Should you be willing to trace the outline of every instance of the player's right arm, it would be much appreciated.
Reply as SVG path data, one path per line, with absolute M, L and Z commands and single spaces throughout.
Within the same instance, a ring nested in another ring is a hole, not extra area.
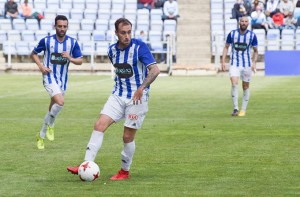
M 44 66 L 41 62 L 38 56 L 38 53 L 42 52 L 40 51 L 45 51 L 46 49 L 45 38 L 41 39 L 36 47 L 35 46 L 31 54 L 31 57 L 33 60 L 37 65 L 39 69 L 44 75 L 50 73 L 51 71 L 51 69 L 47 67 Z
M 226 43 L 224 48 L 223 51 L 222 58 L 221 67 L 222 71 L 225 71 L 226 67 L 226 58 L 228 51 L 228 49 L 230 45 Z

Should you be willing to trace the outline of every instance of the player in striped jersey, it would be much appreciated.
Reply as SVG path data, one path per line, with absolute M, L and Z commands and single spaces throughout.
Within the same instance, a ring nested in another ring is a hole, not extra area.
M 54 141 L 54 125 L 55 119 L 63 107 L 64 103 L 64 96 L 67 88 L 68 76 L 68 68 L 70 63 L 78 65 L 82 65 L 82 53 L 78 43 L 76 39 L 68 36 L 66 34 L 68 27 L 68 19 L 62 15 L 58 15 L 55 19 L 55 24 L 56 34 L 48 36 L 40 40 L 37 46 L 33 50 L 31 55 L 34 61 L 37 65 L 42 74 L 43 78 L 43 84 L 51 99 L 50 101 L 49 110 L 46 114 L 42 128 L 40 132 L 36 135 L 38 149 L 44 149 L 44 139 L 46 135 L 50 141 Z M 43 63 L 41 62 L 37 54 L 43 51 L 44 53 Z
M 132 30 L 132 25 L 130 21 L 124 18 L 120 18 L 115 23 L 115 32 L 118 38 L 118 42 L 110 46 L 108 50 L 108 56 L 115 69 L 115 84 L 111 95 L 108 99 L 101 112 L 99 118 L 96 122 L 89 142 L 86 151 L 84 161 L 93 161 L 101 147 L 104 135 L 104 133 L 110 125 L 125 118 L 123 137 L 124 146 L 121 155 L 121 170 L 109 180 L 121 180 L 129 178 L 129 172 L 135 150 L 135 142 L 134 140 L 137 129 L 141 128 L 144 119 L 148 110 L 148 102 L 150 85 L 156 78 L 159 75 L 160 71 L 153 56 L 145 43 L 137 39 L 131 38 Z M 76 167 L 68 167 L 67 170 L 74 174 L 78 174 L 78 166 Z
M 232 31 L 228 34 L 223 52 L 222 61 L 222 70 L 225 71 L 226 66 L 225 62 L 228 51 L 229 45 L 231 48 L 229 74 L 232 86 L 231 92 L 232 96 L 232 100 L 234 109 L 232 115 L 233 116 L 246 116 L 246 110 L 250 96 L 249 84 L 250 84 L 252 72 L 256 72 L 256 64 L 258 55 L 257 44 L 258 46 L 257 38 L 254 32 L 247 29 L 249 24 L 249 20 L 247 16 L 245 16 L 240 18 L 239 24 L 240 28 Z M 238 83 L 240 76 L 242 80 L 243 94 L 241 110 L 239 113 L 238 102 Z M 253 61 L 251 61 L 251 47 L 253 47 Z

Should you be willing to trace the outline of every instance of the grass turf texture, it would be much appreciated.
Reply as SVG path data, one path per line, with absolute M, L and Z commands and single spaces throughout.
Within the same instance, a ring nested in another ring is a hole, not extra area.
M 96 181 L 91 183 L 81 182 L 78 177 L 68 173 L 65 167 L 80 164 L 83 160 L 86 147 L 99 112 L 112 90 L 113 82 L 111 78 L 106 76 L 80 76 L 71 74 L 64 107 L 56 122 L 54 143 L 45 139 L 45 150 L 36 149 L 35 134 L 40 130 L 49 102 L 48 95 L 42 85 L 41 76 L 29 76 L 2 74 L 0 78 L 0 150 L 1 161 L 0 168 L 0 196 L 147 196 L 300 196 L 300 138 L 299 131 L 300 121 L 299 77 L 254 77 L 251 86 L 251 95 L 246 117 L 231 117 L 232 107 L 230 95 L 230 83 L 228 77 L 161 77 L 151 86 L 149 110 L 142 129 L 138 131 L 136 138 L 136 150 L 131 171 L 131 179 L 118 182 L 109 181 L 110 177 L 120 169 L 120 153 L 122 149 L 122 122 L 112 125 L 105 134 L 103 145 L 95 161 L 101 167 L 101 177 Z M 239 84 L 240 98 L 242 94 L 241 84 Z

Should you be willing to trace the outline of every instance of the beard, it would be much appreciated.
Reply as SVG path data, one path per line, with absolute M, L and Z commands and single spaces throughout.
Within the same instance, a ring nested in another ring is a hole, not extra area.
M 61 31 L 56 33 L 58 37 L 63 37 L 67 34 L 66 33 L 65 31 Z
M 247 25 L 244 25 L 240 26 L 240 28 L 243 32 L 244 31 L 246 30 L 248 26 Z

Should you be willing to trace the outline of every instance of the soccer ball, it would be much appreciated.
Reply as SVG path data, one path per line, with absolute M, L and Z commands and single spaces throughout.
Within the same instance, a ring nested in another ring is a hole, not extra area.
M 84 161 L 84 162 L 80 164 L 78 171 L 79 178 L 83 181 L 87 181 L 90 182 L 96 180 L 100 175 L 100 169 L 98 165 L 95 162 L 91 161 Z

